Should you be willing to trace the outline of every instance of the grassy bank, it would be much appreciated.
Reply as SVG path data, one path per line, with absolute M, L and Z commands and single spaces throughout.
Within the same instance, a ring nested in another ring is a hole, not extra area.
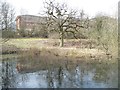
M 8 41 L 2 44 L 2 53 L 5 54 L 17 53 L 20 54 L 22 52 L 24 52 L 25 56 L 27 54 L 34 54 L 38 52 L 38 51 L 42 53 L 38 53 L 41 54 L 48 55 L 46 54 L 57 56 L 71 57 L 82 58 L 102 58 L 106 56 L 105 52 L 103 51 L 105 50 L 102 50 L 98 49 L 97 44 L 96 46 L 96 42 L 95 40 L 83 39 L 75 40 L 77 39 L 71 39 L 65 40 L 65 42 L 64 47 L 59 47 L 59 43 L 60 43 L 59 39 L 49 39 L 33 38 L 23 38 L 19 39 L 11 39 Z

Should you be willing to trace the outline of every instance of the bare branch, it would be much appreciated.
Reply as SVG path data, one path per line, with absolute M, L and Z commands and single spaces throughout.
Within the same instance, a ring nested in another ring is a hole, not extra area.
M 64 4 L 57 3 L 50 1 L 49 2 L 45 2 L 46 6 L 45 9 L 46 7 L 46 13 L 48 17 L 48 21 L 47 19 L 48 24 L 52 31 L 53 30 L 54 30 L 60 33 L 60 37 L 62 37 L 62 44 L 63 42 L 63 37 L 64 33 L 72 32 L 71 33 L 75 35 L 73 35 L 76 39 L 75 33 L 78 32 L 79 29 L 82 28 L 87 28 L 88 26 L 87 27 L 88 23 L 87 25 L 88 21 L 87 23 L 88 20 L 83 16 L 85 15 L 83 11 L 81 12 L 79 17 L 77 17 L 78 14 L 76 10 L 70 9 L 72 10 L 68 10 L 67 6 L 64 2 Z

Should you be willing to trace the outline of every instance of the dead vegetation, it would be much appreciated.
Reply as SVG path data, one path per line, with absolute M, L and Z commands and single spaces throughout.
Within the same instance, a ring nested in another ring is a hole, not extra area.
M 5 45 L 4 43 L 2 47 L 3 51 L 2 49 L 2 54 L 11 54 L 16 53 L 23 56 L 29 56 L 29 58 L 33 58 L 34 60 L 34 57 L 38 57 L 40 54 L 40 56 L 53 57 L 57 57 L 55 58 L 62 57 L 82 59 L 88 59 L 86 58 L 95 59 L 106 58 L 106 57 L 111 58 L 113 57 L 110 57 L 111 54 L 109 54 L 109 57 L 105 53 L 102 49 L 98 49 L 96 41 L 94 40 L 81 39 L 77 40 L 73 39 L 65 40 L 65 42 L 64 47 L 60 47 L 59 44 L 59 39 L 36 39 L 30 38 L 32 39 L 12 39 L 5 43 Z
M 4 45 L 6 44 L 2 45 L 2 54 L 11 54 L 16 53 L 21 49 L 18 48 L 14 45 Z

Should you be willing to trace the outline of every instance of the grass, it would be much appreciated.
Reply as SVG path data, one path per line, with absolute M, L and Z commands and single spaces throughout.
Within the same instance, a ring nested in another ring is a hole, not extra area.
M 28 51 L 28 53 L 29 55 L 31 51 L 33 54 L 39 50 L 39 51 L 43 53 L 40 54 L 48 55 L 46 54 L 56 55 L 54 56 L 70 57 L 85 58 L 100 58 L 105 56 L 105 52 L 102 50 L 98 50 L 97 47 L 95 47 L 91 49 L 88 47 L 85 48 L 84 46 L 87 46 L 91 41 L 93 45 L 94 43 L 95 45 L 95 41 L 94 40 L 84 39 L 65 39 L 65 43 L 71 46 L 59 47 L 59 44 L 60 40 L 58 39 L 51 39 L 35 38 L 21 38 L 19 39 L 11 39 L 5 43 L 4 42 L 4 46 L 6 46 L 9 48 L 6 50 L 10 51 L 18 49 L 19 52 L 19 50 L 22 51 Z M 77 46 L 73 45 L 71 45 L 75 43 L 79 43 L 78 44 Z M 6 47 L 3 47 L 3 51 L 7 52 L 5 51 Z M 54 46 L 55 43 L 57 43 L 57 46 Z M 72 44 L 69 44 L 71 43 L 72 41 Z M 80 46 L 82 47 L 77 47 Z M 13 48 L 10 48 L 11 47 Z M 26 52 L 25 53 L 26 55 Z
M 48 45 L 46 43 L 46 45 L 43 43 L 48 42 L 48 44 L 53 43 L 59 43 L 60 42 L 59 39 L 48 39 L 34 38 L 21 38 L 19 39 L 11 39 L 7 42 L 5 43 L 9 45 L 14 45 L 20 48 L 27 48 L 36 47 L 37 48 L 46 46 L 45 47 Z M 75 39 L 65 39 L 65 41 L 64 39 L 65 43 L 68 42 L 80 42 L 78 41 L 84 42 L 88 42 L 88 40 L 83 40 L 85 39 L 81 40 L 83 39 L 79 40 Z M 43 46 L 43 44 L 44 44 L 44 45 Z M 48 46 L 49 48 L 49 45 Z

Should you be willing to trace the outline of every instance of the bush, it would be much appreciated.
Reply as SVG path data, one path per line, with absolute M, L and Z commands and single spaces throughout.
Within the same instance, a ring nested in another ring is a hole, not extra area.
M 48 38 L 48 34 L 47 31 L 43 30 L 45 31 L 34 30 L 28 31 L 30 30 L 20 29 L 22 30 L 17 30 L 17 31 L 19 35 L 19 37 L 37 37 L 44 38 Z
M 2 33 L 2 38 L 15 38 L 17 36 L 15 31 L 9 30 L 3 30 Z

